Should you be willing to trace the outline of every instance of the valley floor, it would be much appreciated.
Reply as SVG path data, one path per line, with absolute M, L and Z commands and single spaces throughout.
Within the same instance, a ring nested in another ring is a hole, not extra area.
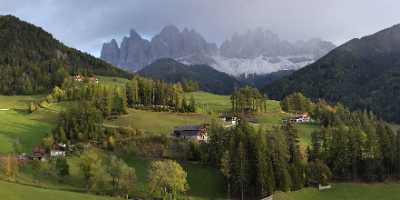
M 40 143 L 42 138 L 51 132 L 57 118 L 57 113 L 66 105 L 62 104 L 54 104 L 48 105 L 31 114 L 27 112 L 28 103 L 43 98 L 43 96 L 0 96 L 0 112 L 0 154 L 11 152 L 13 147 L 13 143 L 16 139 L 20 140 L 24 152 L 29 152 Z M 113 126 L 128 127 L 143 130 L 145 134 L 169 135 L 175 126 L 190 124 L 208 123 L 214 118 L 218 117 L 218 113 L 229 111 L 230 105 L 229 96 L 215 95 L 203 92 L 194 92 L 186 95 L 194 96 L 199 107 L 198 114 L 184 114 L 165 112 L 157 112 L 129 109 L 128 114 L 105 122 L 105 126 Z M 400 189 L 400 183 L 364 184 L 350 183 L 333 184 L 333 189 L 321 192 L 315 189 L 308 188 L 295 192 L 284 193 L 280 192 L 275 194 L 274 200 L 363 200 L 392 200 L 399 199 Z M 78 191 L 83 184 L 79 177 L 76 156 L 69 159 L 71 167 L 71 180 L 61 185 L 55 180 L 41 180 L 41 187 L 59 188 L 62 190 L 53 190 L 34 187 L 0 181 L 0 199 L 18 200 L 27 199 L 35 200 L 60 199 L 84 200 L 101 199 L 115 199 L 81 193 L 65 191 L 70 189 Z M 188 163 L 182 163 L 183 167 L 187 170 L 190 189 L 186 195 L 192 199 L 224 199 L 226 195 L 223 178 L 218 170 L 198 164 Z M 268 101 L 268 112 L 253 116 L 251 123 L 255 126 L 270 129 L 280 125 L 282 118 L 291 116 L 287 113 L 283 113 L 280 109 L 278 101 Z M 141 196 L 146 190 L 147 170 L 151 159 L 140 159 L 136 157 L 127 157 L 123 159 L 131 166 L 135 168 L 139 180 L 135 194 Z M 310 144 L 310 136 L 312 132 L 319 129 L 319 124 L 298 124 L 300 142 L 303 149 Z M 32 184 L 32 176 L 27 169 L 20 175 L 26 178 L 25 183 Z M 123 81 L 119 80 L 107 79 L 110 84 L 123 85 Z

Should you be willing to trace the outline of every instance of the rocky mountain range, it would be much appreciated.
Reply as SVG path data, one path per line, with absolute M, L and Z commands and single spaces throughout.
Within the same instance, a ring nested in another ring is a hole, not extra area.
M 103 45 L 101 56 L 102 59 L 118 66 L 131 70 L 136 71 L 141 69 L 145 66 L 150 64 L 156 60 L 162 58 L 171 58 L 190 61 L 190 63 L 207 63 L 212 60 L 206 60 L 211 56 L 216 54 L 218 50 L 217 45 L 212 43 L 208 43 L 200 34 L 193 30 L 184 29 L 182 32 L 177 27 L 170 25 L 163 28 L 161 32 L 149 41 L 141 37 L 135 30 L 131 30 L 129 37 L 124 37 L 120 46 L 120 48 L 114 39 L 110 42 Z
M 160 58 L 172 58 L 180 62 L 187 64 L 206 64 L 211 66 L 220 71 L 236 76 L 244 74 L 265 74 L 277 71 L 298 69 L 313 62 L 330 51 L 335 47 L 331 42 L 323 41 L 319 39 L 313 39 L 306 41 L 290 42 L 280 39 L 279 36 L 269 31 L 258 29 L 241 34 L 234 34 L 229 40 L 225 40 L 219 48 L 215 43 L 211 43 L 204 39 L 203 36 L 194 30 L 185 29 L 181 32 L 176 26 L 170 25 L 163 28 L 160 33 L 153 37 L 150 41 L 143 38 L 135 31 L 131 30 L 129 37 L 124 37 L 120 45 L 114 39 L 109 42 L 104 44 L 101 53 L 101 58 L 106 61 L 120 67 L 134 71 L 139 70 Z

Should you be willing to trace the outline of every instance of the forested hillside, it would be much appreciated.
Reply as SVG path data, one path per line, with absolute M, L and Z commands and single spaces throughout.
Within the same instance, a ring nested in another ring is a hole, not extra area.
M 28 94 L 37 93 L 50 90 L 56 85 L 60 85 L 67 75 L 79 73 L 90 75 L 94 74 L 125 77 L 129 77 L 130 74 L 90 55 L 68 47 L 52 37 L 53 36 L 40 28 L 26 22 L 20 20 L 13 16 L 2 16 L 0 19 L 0 94 Z
M 189 66 L 178 62 L 172 59 L 159 59 L 150 65 L 139 71 L 138 74 L 142 76 L 158 80 L 162 80 L 174 83 L 179 82 L 183 83 L 183 82 L 191 80 L 199 83 L 200 89 L 204 91 L 220 94 L 228 94 L 234 91 L 235 88 L 239 87 L 242 84 L 234 78 L 222 72 L 220 72 L 207 65 L 191 65 Z
M 265 91 L 271 98 L 280 99 L 289 94 L 296 92 L 301 92 L 307 96 L 316 99 L 320 98 L 325 99 L 331 102 L 341 102 L 352 109 L 371 110 L 379 116 L 387 120 L 400 122 L 400 25 L 397 25 L 372 35 L 358 39 L 354 39 L 337 48 L 327 55 L 316 62 L 266 87 Z

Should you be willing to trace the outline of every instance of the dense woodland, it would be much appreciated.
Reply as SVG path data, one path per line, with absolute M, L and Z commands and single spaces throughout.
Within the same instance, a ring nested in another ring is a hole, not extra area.
M 236 128 L 230 129 L 226 129 L 214 124 L 211 128 L 211 135 L 210 142 L 204 146 L 206 154 L 202 157 L 203 162 L 219 167 L 226 178 L 228 194 L 241 199 L 258 199 L 272 194 L 272 192 L 278 190 L 282 191 L 297 190 L 307 185 L 307 166 L 303 159 L 303 155 L 300 153 L 298 137 L 296 128 L 290 124 L 282 127 L 278 127 L 272 131 L 268 131 L 263 129 L 256 129 L 252 127 L 246 122 L 243 119 Z
M 394 133 L 389 124 L 379 120 L 370 112 L 352 112 L 340 104 L 332 106 L 323 101 L 313 103 L 298 93 L 288 97 L 288 99 L 301 99 L 305 101 L 291 101 L 290 106 L 296 112 L 311 111 L 311 115 L 322 127 L 321 131 L 312 132 L 312 144 L 305 152 L 300 150 L 299 140 L 296 125 L 289 123 L 283 125 L 272 130 L 255 129 L 242 120 L 236 128 L 226 129 L 214 124 L 211 128 L 210 142 L 200 147 L 201 161 L 219 167 L 226 178 L 229 194 L 242 199 L 250 197 L 259 198 L 269 195 L 274 191 L 278 190 L 282 191 L 297 190 L 307 186 L 326 185 L 330 180 L 367 181 L 380 181 L 399 178 L 400 172 L 400 134 Z
M 9 95 L 16 94 L 35 94 L 49 91 L 56 85 L 60 86 L 67 75 L 81 74 L 90 75 L 95 74 L 99 75 L 118 76 L 127 78 L 131 76 L 129 73 L 115 67 L 78 50 L 67 47 L 52 37 L 53 36 L 42 29 L 26 22 L 21 21 L 17 18 L 13 16 L 0 16 L 0 94 L 5 94 Z
M 323 126 L 322 130 L 312 134 L 312 146 L 309 151 L 309 160 L 313 161 L 318 160 L 324 161 L 330 168 L 335 179 L 342 180 L 351 180 L 382 181 L 388 179 L 400 178 L 400 134 L 394 132 L 390 125 L 376 118 L 372 113 L 366 112 L 351 112 L 346 108 L 340 104 L 334 107 L 328 106 L 325 101 L 317 102 L 314 116 L 320 120 Z

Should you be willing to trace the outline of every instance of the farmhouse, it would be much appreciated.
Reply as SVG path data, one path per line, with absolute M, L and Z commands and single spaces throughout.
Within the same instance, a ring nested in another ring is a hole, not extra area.
M 292 119 L 293 120 L 297 123 L 307 123 L 311 121 L 311 119 L 308 113 L 305 113 L 301 114 L 297 116 Z
M 32 152 L 31 159 L 34 160 L 44 160 L 46 155 L 46 151 L 45 149 L 40 147 L 36 147 Z
M 228 126 L 233 126 L 237 125 L 238 121 L 239 121 L 238 117 L 231 113 L 223 113 L 220 117 L 220 118 L 223 122 L 228 123 Z
M 288 119 L 284 119 L 283 122 L 286 123 L 289 121 L 293 123 L 307 123 L 311 122 L 311 118 L 308 113 L 303 113 L 301 114 L 300 114 L 294 117 Z
M 206 124 L 202 124 L 200 125 L 193 125 L 181 126 L 175 127 L 173 135 L 176 138 L 185 139 L 189 140 L 202 141 L 206 142 L 208 139 L 208 125 Z
M 50 157 L 52 158 L 61 157 L 65 157 L 66 153 L 66 146 L 67 145 L 59 143 L 61 144 L 54 144 L 52 150 L 50 150 Z

